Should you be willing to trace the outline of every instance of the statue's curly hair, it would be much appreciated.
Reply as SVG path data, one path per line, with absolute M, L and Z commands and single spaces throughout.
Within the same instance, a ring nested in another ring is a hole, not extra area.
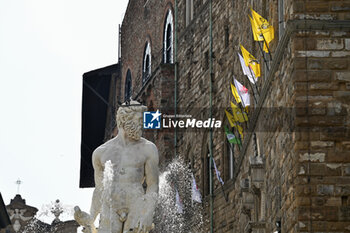
M 141 112 L 141 113 L 147 110 L 147 107 L 140 104 L 139 102 L 131 100 L 130 103 L 131 106 L 124 106 L 126 105 L 125 103 L 118 109 L 116 117 L 117 125 L 118 129 L 120 127 L 125 128 L 125 124 L 128 122 L 132 121 L 133 113 L 136 112 Z

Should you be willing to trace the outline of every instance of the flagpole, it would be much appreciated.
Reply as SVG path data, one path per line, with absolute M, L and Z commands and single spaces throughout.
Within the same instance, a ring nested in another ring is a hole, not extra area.
M 242 113 L 246 111 L 244 111 L 245 106 L 243 106 L 243 99 L 241 95 L 240 96 L 240 91 L 237 91 L 238 94 L 241 100 L 241 101 L 243 108 L 243 110 L 239 103 L 238 102 L 238 107 L 239 105 L 242 111 Z M 236 88 L 235 84 L 234 79 L 235 81 L 235 77 L 233 75 L 233 79 L 234 85 Z M 246 126 L 248 129 L 248 124 L 246 121 Z
M 225 193 L 223 185 L 219 179 L 219 182 L 221 186 L 223 194 L 224 197 L 226 202 L 228 202 L 228 199 Z M 215 164 L 214 159 L 212 156 L 212 161 L 213 159 L 212 163 Z M 213 170 L 213 167 L 212 168 Z
M 225 193 L 224 188 L 221 182 L 219 182 L 221 185 L 222 190 L 223 194 L 224 197 L 226 202 L 228 202 L 228 198 L 226 194 Z
M 237 91 L 237 92 L 241 99 L 242 106 L 244 107 L 243 105 L 243 99 L 240 94 L 240 91 Z M 242 112 L 243 115 L 245 112 L 244 108 L 242 109 L 241 105 L 238 103 L 238 105 L 240 108 Z M 243 137 L 242 139 L 240 134 L 239 132 L 239 137 L 242 144 L 243 142 Z M 248 123 L 246 120 L 245 124 L 247 129 L 248 129 Z M 234 83 L 235 79 L 233 75 L 233 79 L 234 85 L 235 87 L 235 81 Z M 235 123 L 236 124 L 238 124 L 237 120 Z M 253 95 L 254 97 L 254 92 Z M 255 97 L 254 98 L 255 100 Z M 238 131 L 238 128 L 237 129 Z
M 264 52 L 262 48 L 260 42 L 259 44 L 259 40 L 258 42 L 259 48 L 262 54 L 264 62 L 266 65 L 268 72 L 269 70 L 269 68 L 268 63 L 265 57 Z
M 260 91 L 259 93 L 258 89 L 256 85 L 257 81 L 255 81 L 254 76 L 255 78 L 255 73 L 253 77 L 253 72 L 251 68 L 248 66 L 250 73 L 253 78 L 253 79 L 255 82 L 255 87 L 259 98 L 260 96 Z M 251 84 L 249 81 L 249 83 L 252 89 L 254 89 Z M 254 96 L 254 91 L 253 94 Z
M 272 62 L 272 57 L 271 53 L 269 49 L 269 47 L 267 43 L 263 34 L 262 32 L 261 35 L 263 38 L 264 42 L 266 45 L 268 51 L 269 57 L 270 55 L 270 59 Z M 260 26 L 259 25 L 260 30 L 262 30 Z
M 255 102 L 257 102 L 256 95 L 255 97 L 253 85 L 252 85 L 250 81 L 249 84 L 253 91 L 253 95 Z M 259 98 L 260 94 L 257 89 L 256 87 L 256 90 Z M 256 83 L 256 82 L 255 81 L 255 83 Z
M 238 134 L 238 138 L 240 143 L 237 143 L 238 145 L 239 150 L 241 150 L 242 146 L 241 148 L 242 140 L 239 133 Z M 235 137 L 236 137 L 236 134 L 232 132 Z M 232 147 L 231 149 L 233 149 Z M 241 110 L 242 112 L 242 109 Z M 237 125 L 237 122 L 236 123 Z M 231 144 L 230 145 L 231 147 Z
M 241 150 L 242 146 L 241 148 L 242 141 L 240 137 L 240 134 L 239 137 L 239 142 L 241 143 L 237 143 L 239 150 Z M 234 149 L 231 144 L 232 143 L 229 143 L 232 150 Z M 233 133 L 235 137 L 237 136 Z

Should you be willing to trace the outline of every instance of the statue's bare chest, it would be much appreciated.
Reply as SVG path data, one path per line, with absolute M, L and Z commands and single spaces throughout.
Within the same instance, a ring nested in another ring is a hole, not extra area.
M 128 147 L 127 148 L 119 146 L 114 146 L 106 149 L 102 155 L 101 158 L 101 162 L 103 165 L 108 161 L 110 160 L 115 168 L 119 167 L 136 168 L 143 167 L 145 163 L 146 159 L 145 153 L 144 152 L 140 146 L 136 145 Z

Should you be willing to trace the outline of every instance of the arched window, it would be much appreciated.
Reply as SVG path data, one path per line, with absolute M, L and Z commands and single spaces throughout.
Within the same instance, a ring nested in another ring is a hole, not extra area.
M 144 52 L 143 65 L 143 83 L 144 83 L 150 78 L 151 74 L 151 47 L 149 42 L 147 42 L 145 46 Z
M 164 29 L 164 36 L 163 47 L 164 47 L 163 51 L 164 63 L 173 63 L 173 17 L 172 12 L 169 8 L 165 22 Z
M 125 90 L 124 95 L 125 101 L 129 101 L 132 96 L 132 83 L 131 72 L 129 68 L 126 75 L 125 84 Z

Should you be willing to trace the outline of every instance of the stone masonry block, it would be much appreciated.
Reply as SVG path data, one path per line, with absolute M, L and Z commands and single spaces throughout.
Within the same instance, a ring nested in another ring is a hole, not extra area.
M 350 56 L 350 51 L 333 51 L 335 52 L 331 52 L 331 56 L 334 57 L 346 57 Z
M 347 3 L 343 1 L 337 1 L 339 2 L 335 2 L 331 3 L 330 7 L 331 11 L 337 12 L 344 11 L 348 11 L 346 12 L 350 11 L 350 4 L 348 1 Z
M 348 65 L 348 61 L 344 59 L 333 59 L 331 60 L 326 62 L 327 68 L 334 70 L 333 69 L 339 70 L 342 69 L 346 69 Z
M 330 147 L 334 146 L 334 142 L 332 141 L 311 141 L 311 147 L 315 148 L 319 148 Z
M 350 164 L 346 164 L 348 165 L 344 165 L 343 170 L 343 175 L 348 176 L 350 176 Z
M 305 7 L 307 12 L 327 12 L 329 9 L 329 3 L 327 2 L 322 1 L 316 2 L 317 3 L 310 1 L 312 2 L 306 2 L 306 3 Z
M 330 51 L 297 51 L 297 56 L 300 57 L 329 57 L 330 55 Z
M 350 50 L 350 38 L 346 38 L 345 41 L 345 48 L 346 50 Z
M 295 71 L 294 74 L 293 78 L 297 81 L 302 81 L 306 82 L 307 81 L 311 81 L 324 82 L 331 81 L 331 77 L 332 73 L 329 71 L 307 71 L 297 70 L 299 71 Z
M 336 72 L 335 74 L 335 78 L 336 80 L 350 82 L 350 71 L 344 71 L 342 72 Z
M 317 194 L 320 195 L 333 195 L 334 193 L 334 185 L 318 185 L 317 188 Z
M 324 162 L 325 160 L 325 158 L 326 154 L 321 152 L 316 152 L 318 153 L 309 153 L 311 154 L 307 153 L 301 154 L 299 156 L 299 160 L 300 162 L 305 161 L 309 161 L 314 162 L 318 161 L 319 162 Z
M 344 48 L 344 46 L 343 39 L 321 39 L 317 40 L 317 49 L 322 50 L 340 50 Z

